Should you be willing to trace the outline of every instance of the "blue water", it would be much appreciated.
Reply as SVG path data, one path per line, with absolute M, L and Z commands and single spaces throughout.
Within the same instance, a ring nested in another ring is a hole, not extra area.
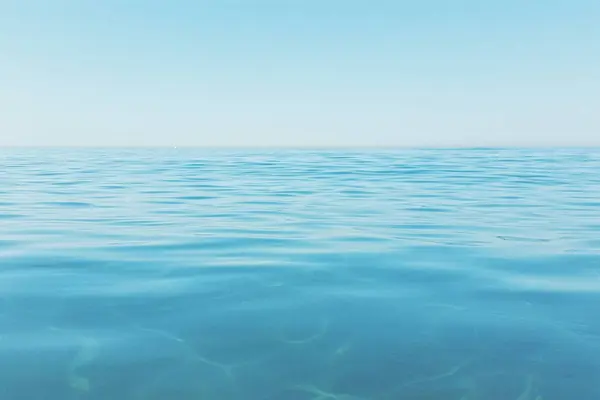
M 173 400 L 306 400 L 408 399 L 416 400 L 600 400 L 600 150 L 411 150 L 329 151 L 146 149 L 5 149 L 0 151 L 0 400 L 124 399 Z

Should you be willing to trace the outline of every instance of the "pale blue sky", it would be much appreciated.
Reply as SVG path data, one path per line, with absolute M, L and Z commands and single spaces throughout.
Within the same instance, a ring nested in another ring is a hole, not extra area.
M 48 1 L 8 0 L 0 3 L 0 145 L 181 146 L 493 146 L 600 145 L 600 1 L 596 0 L 418 0 L 409 1 L 297 0 L 162 0 L 60 0 Z

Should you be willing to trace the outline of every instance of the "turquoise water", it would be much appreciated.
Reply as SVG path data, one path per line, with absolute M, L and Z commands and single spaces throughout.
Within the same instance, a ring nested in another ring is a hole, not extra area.
M 108 399 L 189 400 L 211 399 L 314 400 L 400 399 L 428 400 L 600 400 L 600 150 L 490 150 L 255 151 L 170 149 L 71 150 L 8 149 L 0 150 L 0 400 Z

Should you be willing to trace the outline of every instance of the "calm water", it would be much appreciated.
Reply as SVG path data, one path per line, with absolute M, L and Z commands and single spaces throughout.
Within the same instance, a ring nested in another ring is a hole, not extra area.
M 464 400 L 600 400 L 600 150 L 493 150 L 329 151 L 67 150 L 0 150 L 0 400 L 140 399 L 159 400 L 355 400 L 359 399 Z

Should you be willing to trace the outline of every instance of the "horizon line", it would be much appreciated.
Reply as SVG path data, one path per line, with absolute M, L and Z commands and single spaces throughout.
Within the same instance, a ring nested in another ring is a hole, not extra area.
M 10 145 L 0 145 L 0 149 L 187 149 L 210 150 L 346 150 L 350 149 L 359 150 L 419 150 L 423 149 L 440 150 L 489 150 L 512 149 L 600 149 L 600 144 L 594 145 L 505 145 L 480 146 L 450 145 L 443 146 L 439 145 L 395 145 L 391 146 L 377 145 L 325 145 L 321 146 L 317 145 L 313 146 L 292 145 L 288 146 L 270 145 L 263 145 L 259 146 L 245 145 L 240 146 L 230 145 L 117 145 Z

